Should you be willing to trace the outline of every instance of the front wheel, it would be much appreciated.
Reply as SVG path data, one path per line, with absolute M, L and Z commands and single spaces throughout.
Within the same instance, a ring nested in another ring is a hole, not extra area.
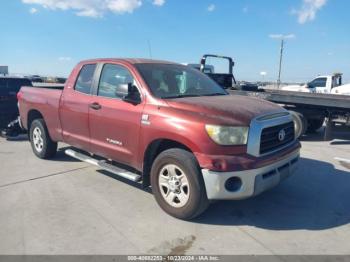
M 180 149 L 170 149 L 161 153 L 155 160 L 152 166 L 151 173 L 151 184 L 153 193 L 157 202 L 162 209 L 169 214 L 177 218 L 188 220 L 200 215 L 208 207 L 209 203 L 207 198 L 203 179 L 198 164 L 194 155 L 187 151 Z
M 30 129 L 29 135 L 32 148 L 33 151 L 36 156 L 42 159 L 48 159 L 53 158 L 57 151 L 57 143 L 51 140 L 45 123 L 43 119 L 37 119 L 32 122 Z
M 308 126 L 307 120 L 304 116 L 304 115 L 298 112 L 294 111 L 288 111 L 291 113 L 293 120 L 294 123 L 295 137 L 298 138 L 305 134 L 307 129 L 307 124 Z

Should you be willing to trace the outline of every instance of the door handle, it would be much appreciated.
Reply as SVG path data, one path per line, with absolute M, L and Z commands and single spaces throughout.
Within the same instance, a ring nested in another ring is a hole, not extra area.
M 96 102 L 91 104 L 88 106 L 92 109 L 96 110 L 100 110 L 102 108 L 100 104 Z

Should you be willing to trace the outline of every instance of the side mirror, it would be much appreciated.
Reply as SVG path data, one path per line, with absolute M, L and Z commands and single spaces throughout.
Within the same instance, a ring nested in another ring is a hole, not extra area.
M 128 86 L 128 91 L 127 95 L 124 96 L 123 101 L 136 105 L 141 103 L 141 96 L 139 92 L 139 91 L 136 86 L 131 83 L 129 83 Z

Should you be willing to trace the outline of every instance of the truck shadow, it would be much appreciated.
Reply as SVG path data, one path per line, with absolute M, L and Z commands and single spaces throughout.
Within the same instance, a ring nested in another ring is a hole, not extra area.
M 12 142 L 27 142 L 29 141 L 28 136 L 27 134 L 23 134 L 13 137 L 5 137 L 6 140 Z
M 331 140 L 338 140 L 336 141 L 330 141 L 330 144 L 339 145 L 350 144 L 350 127 L 335 127 L 333 131 L 332 130 L 332 135 Z M 300 140 L 301 141 L 314 142 L 323 141 L 324 137 L 324 127 L 322 128 L 316 132 L 307 134 L 301 137 Z
M 96 171 L 102 175 L 103 175 L 118 181 L 124 183 L 128 184 L 128 185 L 141 190 L 147 193 L 152 194 L 152 190 L 151 187 L 148 187 L 144 188 L 141 183 L 133 182 L 124 178 L 109 172 L 104 170 L 98 170 Z
M 81 162 L 80 160 L 76 159 L 65 154 L 65 150 L 70 149 L 72 148 L 70 147 L 62 147 L 58 149 L 56 154 L 54 158 L 50 159 L 50 161 L 61 162 Z
M 311 230 L 320 230 L 338 227 L 350 223 L 350 168 L 348 172 L 336 169 L 331 164 L 311 159 L 301 158 L 298 172 L 293 176 L 274 189 L 252 199 L 240 201 L 219 201 L 215 203 L 201 216 L 192 222 L 194 223 L 218 225 L 228 226 L 237 225 L 247 225 L 265 229 L 276 230 L 298 230 L 302 229 Z

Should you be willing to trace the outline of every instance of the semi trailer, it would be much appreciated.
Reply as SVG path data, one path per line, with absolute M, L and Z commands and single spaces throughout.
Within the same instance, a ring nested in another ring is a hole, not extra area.
M 229 57 L 213 55 L 204 55 L 200 61 L 201 67 L 201 71 L 209 76 L 221 86 L 229 91 L 230 95 L 235 95 L 257 97 L 280 105 L 290 112 L 293 117 L 295 125 L 295 132 L 298 137 L 304 134 L 317 131 L 326 123 L 326 127 L 324 130 L 324 139 L 329 141 L 332 137 L 332 132 L 335 125 L 341 125 L 350 126 L 350 96 L 346 95 L 350 85 L 342 85 L 342 74 L 336 74 L 324 77 L 320 76 L 304 86 L 285 87 L 283 90 L 256 88 L 249 89 L 237 87 L 232 68 L 234 65 L 233 59 Z M 212 57 L 221 58 L 229 61 L 229 69 L 227 74 L 205 73 L 204 68 L 208 67 L 207 60 L 208 57 Z

